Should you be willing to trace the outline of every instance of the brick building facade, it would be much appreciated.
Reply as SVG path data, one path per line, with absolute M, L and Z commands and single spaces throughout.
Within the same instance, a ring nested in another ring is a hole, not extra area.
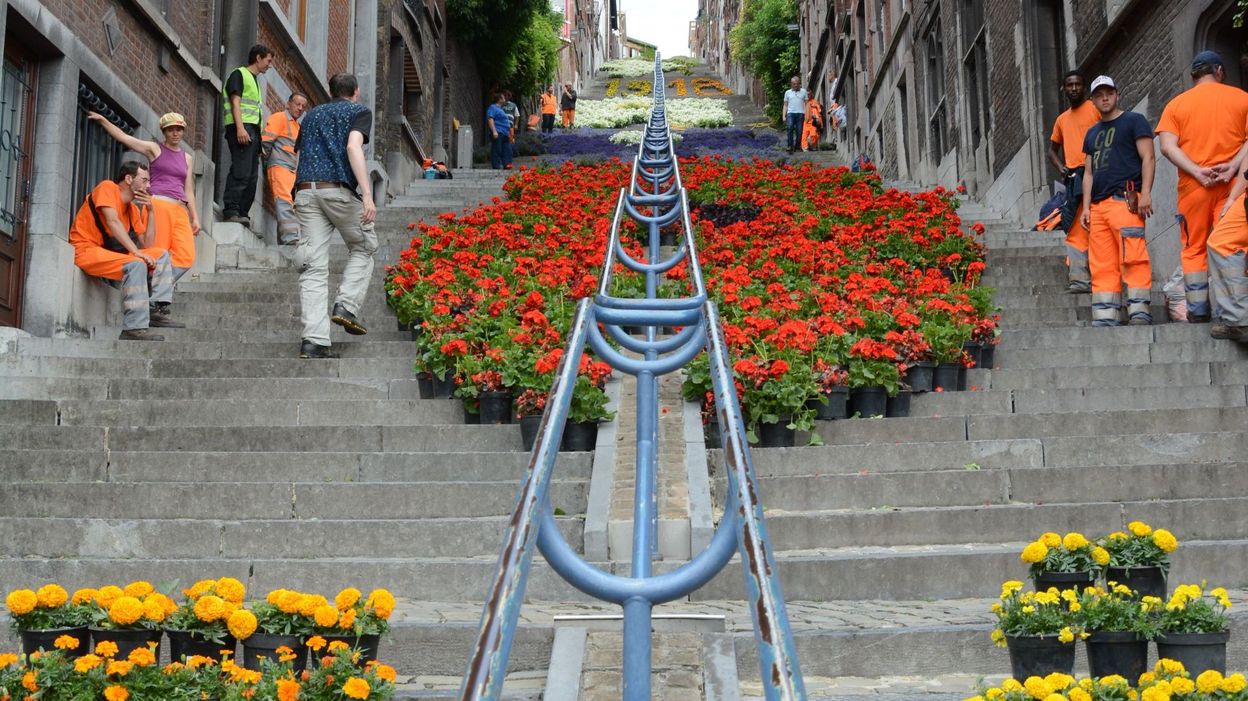
M 1033 221 L 1040 203 L 1049 198 L 1050 184 L 1057 176 L 1045 158 L 1053 122 L 1065 105 L 1059 88 L 1062 74 L 1075 67 L 1090 77 L 1104 72 L 1118 79 L 1125 107 L 1142 113 L 1155 125 L 1167 101 L 1191 84 L 1187 74 L 1192 55 L 1205 48 L 1218 49 L 1227 61 L 1229 81 L 1244 86 L 1245 33 L 1232 27 L 1233 0 L 919 0 L 804 0 L 799 3 L 802 35 L 802 59 L 808 85 L 825 104 L 834 98 L 847 109 L 848 125 L 839 133 L 827 132 L 849 156 L 867 154 L 885 176 L 926 184 L 965 185 L 972 195 L 1025 222 Z M 1148 234 L 1156 277 L 1167 278 L 1177 263 L 1177 232 L 1174 225 L 1176 170 L 1158 153 L 1155 216 L 1149 221 Z
M 373 138 L 366 151 L 378 199 L 402 189 L 417 172 L 420 152 L 450 161 L 454 121 L 471 123 L 484 109 L 474 60 L 445 33 L 443 0 L 0 0 L 0 36 L 4 37 L 4 68 L 0 88 L 0 130 L 13 136 L 0 152 L 5 177 L 0 180 L 0 326 L 16 326 L 38 335 L 84 335 L 119 325 L 118 292 L 76 270 L 68 235 L 71 218 L 93 185 L 114 175 L 125 154 L 86 114 L 95 110 L 138 138 L 159 140 L 158 117 L 168 111 L 182 112 L 189 124 L 184 142 L 195 158 L 196 194 L 205 231 L 196 240 L 197 260 L 191 274 L 215 270 L 218 243 L 256 242 L 255 236 L 236 225 L 219 225 L 219 194 L 230 159 L 222 134 L 222 83 L 231 70 L 245 63 L 251 45 L 261 42 L 276 51 L 274 66 L 259 79 L 267 115 L 282 108 L 292 91 L 302 91 L 316 104 L 328 100 L 328 76 L 351 71 L 360 79 L 362 100 L 376 111 Z M 273 240 L 271 202 L 264 185 L 250 216 L 258 233 Z

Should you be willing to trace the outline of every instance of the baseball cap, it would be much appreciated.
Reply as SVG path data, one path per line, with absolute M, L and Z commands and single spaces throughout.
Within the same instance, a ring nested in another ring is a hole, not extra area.
M 1192 72 L 1206 66 L 1224 66 L 1222 57 L 1215 51 L 1206 50 L 1199 53 L 1195 56 L 1192 62 L 1191 68 Z
M 186 123 L 184 118 L 181 114 L 174 112 L 163 114 L 159 121 L 159 126 L 162 131 L 167 128 L 172 127 L 186 127 Z
M 1089 93 L 1095 93 L 1100 87 L 1107 87 L 1116 91 L 1118 89 L 1113 79 L 1105 75 L 1101 75 L 1093 79 Z

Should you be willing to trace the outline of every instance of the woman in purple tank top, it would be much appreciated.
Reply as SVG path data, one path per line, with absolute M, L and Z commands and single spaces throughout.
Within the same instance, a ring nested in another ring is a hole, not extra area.
M 194 191 L 193 158 L 180 147 L 187 123 L 179 113 L 167 113 L 160 118 L 160 125 L 164 138 L 163 143 L 142 140 L 126 134 L 99 114 L 92 112 L 87 117 L 103 126 L 109 135 L 128 149 L 147 156 L 150 162 L 151 192 L 153 196 L 152 211 L 156 219 L 156 247 L 169 249 L 176 282 L 192 266 L 195 259 L 194 237 L 201 231 Z

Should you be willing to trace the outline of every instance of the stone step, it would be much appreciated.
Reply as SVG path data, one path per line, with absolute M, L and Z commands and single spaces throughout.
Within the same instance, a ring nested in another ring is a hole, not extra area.
M 998 389 L 1135 388 L 1154 387 L 1205 386 L 1212 384 L 1245 384 L 1239 379 L 1246 374 L 1236 368 L 1241 363 L 1227 362 L 1186 362 L 1182 363 L 1154 363 L 1144 366 L 1080 366 L 1021 369 L 1002 368 L 970 373 L 979 376 L 975 383 L 983 388 Z
M 101 339 L 51 338 L 30 337 L 20 339 L 17 344 L 18 354 L 26 356 L 46 356 L 66 358 L 103 358 L 224 359 L 290 358 L 299 349 L 289 341 L 253 342 L 228 343 L 224 342 L 175 340 L 174 334 L 170 334 L 163 343 L 140 343 Z M 414 358 L 416 351 L 414 343 L 409 340 L 384 341 L 371 339 L 370 332 L 370 340 L 334 341 L 334 348 L 346 356 L 370 358 Z
M 401 357 L 320 359 L 308 360 L 296 357 L 237 359 L 215 359 L 67 358 L 51 356 L 37 356 L 19 357 L 7 356 L 0 361 L 0 376 L 37 377 L 182 378 L 399 378 L 413 376 L 413 359 Z
M 767 526 L 776 551 L 822 550 L 848 548 L 955 545 L 982 542 L 1027 542 L 1047 530 L 1102 534 L 1124 529 L 1126 523 L 1134 520 L 1171 525 L 1183 540 L 1234 540 L 1242 536 L 1240 517 L 1248 498 L 1210 498 L 1141 502 L 1104 502 L 1081 500 L 1077 503 L 1003 503 L 1002 494 L 994 502 L 976 506 L 902 507 L 884 503 L 870 509 L 846 509 L 830 511 L 792 511 L 785 502 L 768 498 Z
M 108 384 L 106 398 L 137 400 L 157 397 L 166 400 L 238 400 L 261 399 L 286 400 L 348 400 L 385 399 L 393 396 L 395 383 L 403 382 L 378 378 L 327 379 L 319 378 L 177 378 L 173 379 L 148 379 L 114 380 Z
M 949 392 L 914 395 L 911 401 L 911 417 L 939 417 L 971 415 L 1032 414 L 1061 413 L 1076 408 L 1081 412 L 1107 412 L 1130 408 L 1148 408 L 1152 410 L 1186 410 L 1213 407 L 1237 407 L 1245 405 L 1242 385 L 1140 388 L 1085 388 L 990 390 L 975 392 Z
M 487 426 L 443 425 L 429 426 L 211 427 L 97 427 L 75 426 L 0 426 L 0 443 L 11 449 L 62 449 L 68 446 L 83 449 L 106 448 L 112 451 L 149 451 L 153 450 L 238 453 L 320 451 L 326 452 L 355 451 L 445 452 L 458 451 L 506 452 L 522 448 L 517 426 Z
M 799 551 L 777 551 L 776 568 L 788 600 L 820 601 L 873 599 L 896 600 L 925 599 L 935 600 L 998 596 L 1003 578 L 1024 576 L 1026 570 L 1018 555 L 1027 542 L 1015 543 L 861 547 Z M 1182 557 L 1176 559 L 1169 578 L 1174 582 L 1209 581 L 1231 586 L 1244 586 L 1248 578 L 1238 561 L 1248 555 L 1248 540 L 1187 541 L 1183 543 Z M 735 559 L 707 585 L 692 595 L 694 601 L 741 598 L 744 594 L 740 566 Z
M 1047 436 L 1040 438 L 1022 438 L 921 443 L 861 444 L 808 447 L 751 449 L 753 461 L 759 476 L 812 475 L 983 469 L 1018 469 L 1047 466 L 1052 467 L 1140 464 L 1162 464 L 1182 460 L 1194 463 L 1239 461 L 1248 445 L 1248 434 L 1237 432 L 1213 432 L 1149 434 L 1102 434 L 1094 436 Z M 724 470 L 719 450 L 708 451 L 708 460 L 718 470 Z
M 8 485 L 0 498 L 5 516 L 35 518 L 74 518 L 82 516 L 83 503 L 91 503 L 91 518 L 106 519 L 230 520 L 241 521 L 286 519 L 295 521 L 367 519 L 374 522 L 384 519 L 411 520 L 500 516 L 512 513 L 518 486 L 509 482 L 445 482 L 401 483 L 286 483 L 264 482 L 232 484 L 229 495 L 205 489 L 200 482 L 102 483 L 29 483 Z M 569 514 L 584 513 L 587 484 L 582 482 L 553 481 L 550 490 L 552 505 Z M 287 542 L 287 548 L 298 549 L 294 543 Z M 379 533 L 388 531 L 378 523 Z M 39 548 L 35 542 L 26 546 Z
M 1148 404 L 1126 405 L 1132 408 L 1106 411 L 1063 411 L 1051 413 L 895 418 L 880 420 L 853 420 L 816 423 L 816 430 L 828 445 L 875 443 L 888 444 L 950 441 L 1138 434 L 1161 434 L 1179 432 L 1233 432 L 1248 428 L 1248 409 L 1244 406 L 1243 386 L 1233 388 L 1233 399 L 1241 403 L 1234 406 L 1208 406 L 1180 411 L 1150 409 Z
M 1017 295 L 1013 294 L 1004 294 L 999 292 L 992 297 L 994 304 L 1012 313 L 1018 310 L 1057 308 L 1091 308 L 1091 294 L 1036 295 L 1032 294 Z M 1150 295 L 1151 306 L 1162 308 L 1166 303 L 1165 296 L 1158 290 Z
M 1065 245 L 1050 241 L 1045 243 L 1035 242 L 1040 245 L 1028 245 L 1000 246 L 989 249 L 985 257 L 986 262 L 989 267 L 995 266 L 1004 260 L 1013 259 L 1061 258 L 1066 255 Z
M 160 329 L 167 341 L 182 342 L 221 342 L 229 344 L 274 343 L 285 343 L 290 351 L 288 357 L 297 356 L 300 348 L 302 326 L 295 320 L 290 323 L 256 330 L 241 330 L 229 328 L 204 328 Z M 368 333 L 362 337 L 348 334 L 340 327 L 331 324 L 331 344 L 346 355 L 354 351 L 352 343 L 364 345 L 375 342 L 410 342 L 410 331 L 398 331 L 392 314 L 388 319 L 380 316 L 376 321 L 367 320 Z
M 302 401 L 280 400 L 170 400 L 141 399 L 137 400 L 68 400 L 52 403 L 52 421 L 46 421 L 48 412 L 42 411 L 28 423 L 57 423 L 68 426 L 341 426 L 347 417 L 356 425 L 385 426 L 454 425 L 463 423 L 463 412 L 460 403 L 441 400 L 314 400 Z M 18 421 L 0 421 L 0 423 L 22 423 Z M 0 412 L 6 403 L 0 399 Z
M 1011 502 L 1018 504 L 1072 504 L 1109 499 L 1117 503 L 1157 500 L 1198 500 L 1226 494 L 1243 494 L 1248 486 L 1248 475 L 1243 472 L 1241 463 L 1178 463 L 1162 464 L 960 469 L 927 471 L 779 476 L 764 477 L 760 486 L 769 515 L 792 516 L 792 512 L 861 509 L 887 510 L 901 508 L 978 507 Z M 726 480 L 721 477 L 714 481 L 713 493 L 720 504 L 725 501 Z M 1104 488 L 1106 484 L 1123 485 L 1107 495 Z M 982 540 L 987 528 L 969 540 Z
M 392 452 L 273 452 L 258 453 L 179 451 L 176 461 L 162 451 L 113 451 L 101 449 L 51 449 L 39 450 L 9 449 L 0 454 L 0 469 L 13 482 L 184 482 L 211 483 L 246 482 L 480 482 L 502 481 L 516 486 L 530 463 L 529 453 L 450 452 L 418 453 Z M 592 453 L 560 453 L 554 474 L 561 480 L 588 481 L 592 467 Z
M 386 557 L 435 558 L 496 556 L 508 522 L 508 516 L 427 518 L 416 520 L 342 519 L 267 520 L 263 519 L 242 520 L 227 518 L 193 519 L 135 519 L 0 516 L 0 559 L 14 557 L 81 558 L 124 558 L 211 559 L 217 557 L 369 557 L 384 553 Z M 562 535 L 579 553 L 583 539 L 581 518 L 558 518 Z
M 0 561 L 0 589 L 7 591 L 21 587 L 36 587 L 55 581 L 68 589 L 139 580 L 195 582 L 206 576 L 230 576 L 242 580 L 251 592 L 267 592 L 279 588 L 332 593 L 349 586 L 383 587 L 404 598 L 472 603 L 478 607 L 486 598 L 486 591 L 496 569 L 496 554 L 482 558 L 392 558 L 378 555 L 365 558 L 312 557 L 306 558 L 244 558 L 231 556 L 208 558 L 80 558 L 76 559 L 6 558 Z M 593 600 L 565 582 L 539 557 L 535 556 L 527 587 L 527 601 L 588 602 Z M 611 564 L 594 563 L 610 572 Z M 457 661 L 461 674 L 466 657 Z
M 1012 329 L 1003 333 L 1003 345 L 998 347 L 998 354 L 1015 350 L 1038 348 L 1063 348 L 1084 346 L 1113 345 L 1118 346 L 1141 343 L 1183 343 L 1209 340 L 1209 324 L 1172 323 L 1149 326 L 1087 327 L 1057 330 L 1039 329 Z

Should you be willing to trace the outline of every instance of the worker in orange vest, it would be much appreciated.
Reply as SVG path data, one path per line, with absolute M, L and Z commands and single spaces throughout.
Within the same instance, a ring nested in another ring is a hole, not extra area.
M 801 147 L 801 151 L 818 150 L 818 144 L 824 128 L 823 111 L 819 102 L 812 94 L 808 99 L 806 107 L 806 117 L 803 131 Z
M 555 117 L 558 110 L 558 100 L 555 95 L 553 85 L 548 85 L 546 90 L 541 96 L 541 129 L 542 133 L 549 133 L 553 132 L 555 121 Z
M 271 115 L 265 124 L 262 136 L 262 153 L 266 162 L 266 172 L 270 190 L 273 195 L 278 224 L 279 244 L 290 245 L 296 243 L 299 237 L 299 225 L 294 208 L 293 194 L 297 161 L 295 146 L 299 133 L 298 120 L 308 107 L 308 98 L 300 92 L 293 92 L 287 103 L 286 109 Z

